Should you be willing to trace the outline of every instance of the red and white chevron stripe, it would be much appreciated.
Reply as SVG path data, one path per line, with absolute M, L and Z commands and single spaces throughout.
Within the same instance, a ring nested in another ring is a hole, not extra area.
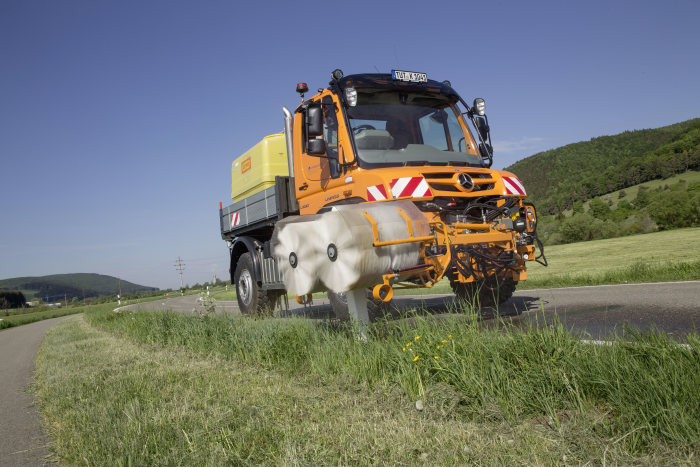
M 507 194 L 518 195 L 526 196 L 527 194 L 525 189 L 523 185 L 517 177 L 511 177 L 504 176 L 502 177 L 506 190 Z
M 367 197 L 368 201 L 382 201 L 387 199 L 387 194 L 384 185 L 377 185 L 373 186 L 367 187 Z
M 237 226 L 240 224 L 240 220 L 241 221 L 239 212 L 235 212 L 230 214 L 230 226 L 233 227 Z
M 394 179 L 390 184 L 392 194 L 395 199 L 407 197 L 417 197 L 415 198 L 432 196 L 432 193 L 426 180 L 422 177 L 404 177 L 402 178 Z

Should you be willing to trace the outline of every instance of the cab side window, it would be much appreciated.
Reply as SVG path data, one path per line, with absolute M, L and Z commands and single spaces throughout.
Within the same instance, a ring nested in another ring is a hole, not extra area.
M 335 110 L 335 105 L 331 102 L 327 104 L 324 98 L 323 113 L 324 117 L 323 126 L 323 136 L 326 146 L 326 156 L 327 154 L 330 168 L 330 174 L 332 178 L 336 178 L 340 175 L 339 164 L 339 159 L 338 126 L 338 122 Z

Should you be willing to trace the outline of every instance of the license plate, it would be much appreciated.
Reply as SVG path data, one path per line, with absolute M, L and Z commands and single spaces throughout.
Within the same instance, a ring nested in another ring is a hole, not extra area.
M 420 83 L 423 82 L 427 82 L 427 73 L 422 73 L 406 71 L 396 70 L 392 70 L 392 76 L 394 80 L 404 81 L 409 82 L 416 82 Z

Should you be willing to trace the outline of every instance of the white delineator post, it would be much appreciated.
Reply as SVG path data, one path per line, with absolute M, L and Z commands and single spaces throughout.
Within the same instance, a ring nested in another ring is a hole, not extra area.
M 349 314 L 352 320 L 357 323 L 358 329 L 358 338 L 363 341 L 367 340 L 366 330 L 369 322 L 367 303 L 366 290 L 362 288 L 350 290 L 346 294 Z

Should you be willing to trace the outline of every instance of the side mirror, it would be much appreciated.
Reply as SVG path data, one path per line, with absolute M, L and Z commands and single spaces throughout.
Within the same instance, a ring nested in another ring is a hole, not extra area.
M 487 168 L 492 166 L 493 161 L 493 150 L 490 144 L 486 143 L 479 143 L 478 148 L 481 158 L 482 166 Z
M 490 130 L 488 125 L 486 122 L 485 118 L 481 117 L 474 117 L 474 121 L 477 130 L 483 141 L 488 141 L 489 132 Z
M 310 140 L 315 137 L 323 135 L 323 114 L 321 106 L 311 106 L 306 109 L 306 118 L 305 116 L 307 131 L 307 138 Z
M 325 141 L 321 139 L 311 139 L 307 141 L 306 149 L 306 153 L 310 155 L 322 155 L 326 154 L 326 148 Z

